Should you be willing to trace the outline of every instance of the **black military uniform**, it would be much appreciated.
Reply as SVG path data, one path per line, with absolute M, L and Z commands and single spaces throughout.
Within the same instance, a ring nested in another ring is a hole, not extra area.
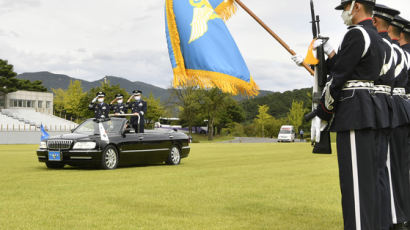
M 136 98 L 136 100 L 128 104 L 128 108 L 131 109 L 131 113 L 135 114 L 136 113 L 140 114 L 139 115 L 139 124 L 138 121 L 138 117 L 131 117 L 131 124 L 136 132 L 139 133 L 144 133 L 144 129 L 145 121 L 144 117 L 147 111 L 147 104 L 146 102 L 142 100 L 141 95 L 142 97 L 142 92 L 139 90 L 134 90 L 132 95 L 135 100 L 135 97 L 140 97 L 138 101 Z
M 89 109 L 92 110 L 94 110 L 96 120 L 97 119 L 104 119 L 109 118 L 109 116 L 110 106 L 107 104 L 103 102 L 103 101 L 105 97 L 105 93 L 103 92 L 98 92 L 96 96 L 93 100 L 89 105 Z M 102 101 L 99 100 L 103 99 L 102 100 Z
M 122 102 L 118 102 L 119 100 L 123 100 L 123 97 L 125 97 L 121 94 L 116 94 L 116 101 L 119 103 L 115 104 L 112 104 L 114 102 L 110 103 L 113 105 L 110 106 L 112 111 L 116 114 L 126 114 L 128 110 L 128 106 L 127 104 Z
M 317 114 L 321 119 L 333 121 L 330 127 L 331 131 L 337 132 L 337 146 L 342 205 L 345 229 L 352 229 L 373 230 L 380 229 L 379 214 L 379 206 L 377 187 L 377 148 L 376 135 L 377 121 L 373 96 L 374 81 L 378 80 L 383 64 L 385 54 L 382 48 L 383 41 L 373 26 L 370 17 L 349 28 L 336 55 L 327 61 L 329 73 L 329 79 L 317 110 Z M 353 1 L 347 0 L 342 0 L 342 4 L 335 9 L 343 10 L 345 5 Z M 374 5 L 376 0 L 358 0 L 357 2 Z
M 408 138 L 409 132 L 408 127 L 410 119 L 410 105 L 406 99 L 405 92 L 405 88 L 408 83 L 408 77 L 405 53 L 399 45 L 397 39 L 392 39 L 393 45 L 396 55 L 395 79 L 393 93 L 393 99 L 397 109 L 394 113 L 392 137 L 390 143 L 390 158 L 388 164 L 391 173 L 392 197 L 393 202 L 391 207 L 392 213 L 393 224 L 401 224 L 410 220 L 410 190 L 408 156 Z M 390 25 L 396 27 L 401 30 L 404 28 L 404 19 L 398 16 L 396 16 Z
M 377 145 L 377 153 L 376 157 L 378 174 L 378 182 L 377 186 L 380 215 L 379 217 L 381 229 L 385 230 L 389 230 L 392 225 L 391 198 L 391 191 L 389 171 L 387 164 L 389 144 L 393 111 L 396 110 L 391 95 L 391 91 L 394 86 L 394 72 L 395 68 L 394 51 L 391 40 L 385 27 L 388 26 L 395 16 L 401 12 L 380 4 L 375 5 L 373 18 L 379 24 L 376 26 L 384 28 L 377 28 L 380 36 L 382 37 L 384 44 L 380 47 L 383 47 L 385 52 L 384 63 L 379 78 L 375 82 L 373 100 L 374 98 L 375 109 L 377 121 L 376 137 Z

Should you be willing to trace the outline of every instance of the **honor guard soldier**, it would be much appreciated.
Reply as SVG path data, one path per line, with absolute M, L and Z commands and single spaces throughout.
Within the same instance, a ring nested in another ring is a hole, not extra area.
M 344 222 L 344 229 L 353 230 L 381 230 L 379 217 L 381 213 L 377 179 L 377 141 L 376 136 L 377 121 L 374 100 L 374 81 L 378 80 L 383 65 L 385 54 L 382 38 L 378 34 L 372 23 L 372 17 L 375 0 L 342 0 L 340 5 L 335 10 L 343 10 L 342 18 L 348 29 L 336 55 L 328 42 L 324 43 L 324 51 L 329 57 L 326 62 L 329 75 L 322 97 L 316 111 L 319 118 L 330 122 L 330 131 L 337 132 L 337 147 L 340 185 L 342 198 L 342 206 Z M 291 58 L 297 63 L 298 58 Z
M 409 130 L 408 130 L 410 110 L 408 101 L 406 100 L 405 89 L 408 83 L 408 75 L 407 58 L 404 50 L 400 47 L 399 40 L 405 24 L 407 24 L 405 20 L 399 16 L 395 16 L 389 27 L 389 36 L 391 37 L 396 56 L 395 79 L 393 93 L 393 100 L 397 109 L 394 113 L 393 127 L 390 144 L 390 159 L 389 164 L 391 173 L 392 199 L 394 201 L 391 208 L 393 223 L 395 225 L 395 229 L 406 229 L 405 226 L 410 219 L 410 190 L 408 157 L 408 140 Z
M 89 105 L 89 109 L 92 110 L 94 110 L 96 120 L 97 119 L 104 119 L 109 118 L 109 115 L 110 107 L 108 104 L 104 103 L 105 93 L 103 92 L 98 92 L 96 95 L 96 96 Z
M 410 78 L 410 23 L 409 23 L 403 28 L 399 42 L 401 46 L 402 49 L 406 52 L 408 63 L 408 75 Z M 406 94 L 408 99 L 410 99 L 410 79 L 406 87 Z
M 395 61 L 394 56 L 395 52 L 390 38 L 387 31 L 391 22 L 400 12 L 380 4 L 376 4 L 373 14 L 373 24 L 382 38 L 384 43 L 381 47 L 385 48 L 385 55 L 383 67 L 379 77 L 375 82 L 373 100 L 374 98 L 377 126 L 376 133 L 377 149 L 378 193 L 380 217 L 380 229 L 385 230 L 389 230 L 393 224 L 391 208 L 391 191 L 389 171 L 387 163 L 392 120 L 393 116 L 393 111 L 396 111 L 391 94 L 394 84 Z
M 132 95 L 131 96 L 128 100 L 128 108 L 131 109 L 131 113 L 132 113 L 139 116 L 139 118 L 134 116 L 135 117 L 131 117 L 131 123 L 136 133 L 144 133 L 144 126 L 145 122 L 144 117 L 147 111 L 147 104 L 146 102 L 142 100 L 142 91 L 138 90 L 134 90 Z M 136 100 L 132 102 L 131 101 L 132 99 Z
M 128 110 L 128 105 L 125 103 L 123 103 L 123 97 L 125 97 L 121 94 L 116 94 L 116 98 L 110 103 L 111 110 L 113 111 L 115 115 L 124 114 L 126 114 Z M 116 102 L 117 102 L 117 104 L 113 104 Z

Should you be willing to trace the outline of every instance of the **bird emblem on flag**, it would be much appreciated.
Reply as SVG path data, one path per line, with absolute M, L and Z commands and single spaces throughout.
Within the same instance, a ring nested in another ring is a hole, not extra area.
M 194 7 L 193 12 L 193 18 L 191 24 L 191 33 L 190 38 L 188 44 L 189 44 L 194 41 L 203 36 L 208 30 L 208 21 L 211 20 L 218 18 L 221 18 L 215 11 L 212 6 L 209 2 L 208 0 L 190 0 L 190 4 Z

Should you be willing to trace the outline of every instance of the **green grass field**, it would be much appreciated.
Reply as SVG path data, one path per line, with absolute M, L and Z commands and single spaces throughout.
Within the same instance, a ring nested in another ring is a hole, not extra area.
M 43 163 L 37 161 L 35 153 L 37 146 L 29 145 L 0 145 L 0 229 L 68 229 L 72 230 L 85 229 L 248 229 L 296 229 L 301 230 L 342 229 L 342 221 L 336 155 L 312 155 L 309 143 L 285 144 L 235 144 L 201 143 L 192 145 L 190 156 L 182 160 L 182 164 L 178 166 L 153 166 L 122 168 L 112 171 L 81 169 L 67 167 L 62 170 L 48 170 Z

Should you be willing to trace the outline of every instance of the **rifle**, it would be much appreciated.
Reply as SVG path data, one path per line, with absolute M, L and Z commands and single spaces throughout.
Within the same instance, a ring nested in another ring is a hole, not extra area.
M 325 54 L 323 46 L 324 44 L 329 38 L 324 37 L 320 36 L 320 16 L 315 14 L 313 0 L 310 0 L 311 13 L 312 21 L 312 31 L 314 39 L 320 39 L 324 40 L 321 46 L 317 47 L 316 51 L 318 62 L 314 67 L 315 74 L 314 77 L 314 81 L 312 97 L 312 112 L 305 115 L 305 120 L 308 121 L 312 119 L 316 116 L 316 108 L 319 104 L 320 99 L 322 95 L 323 90 L 327 81 L 327 72 L 325 60 Z M 331 148 L 330 133 L 327 128 L 320 133 L 320 142 L 316 142 L 312 139 L 313 153 L 324 154 L 331 154 Z

